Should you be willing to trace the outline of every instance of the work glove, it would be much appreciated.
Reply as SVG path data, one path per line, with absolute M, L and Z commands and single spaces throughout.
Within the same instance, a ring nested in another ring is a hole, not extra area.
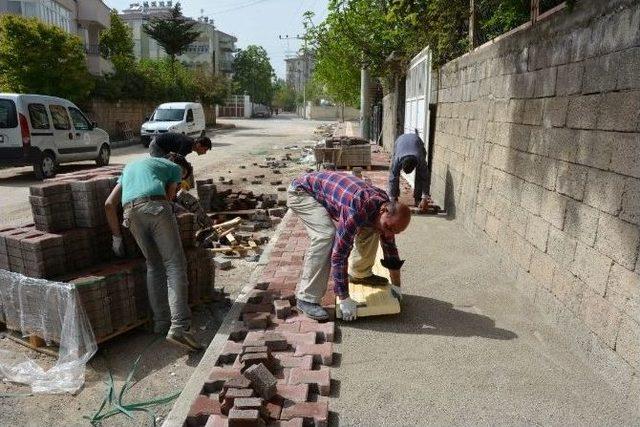
M 119 257 L 124 257 L 125 255 L 125 248 L 122 236 L 118 236 L 114 235 L 112 237 L 112 248 L 115 255 Z
M 402 299 L 402 293 L 401 288 L 400 286 L 392 285 L 391 284 L 390 288 L 392 296 L 399 300 L 400 302 Z
M 342 320 L 349 321 L 357 319 L 357 305 L 355 301 L 348 297 L 339 301 L 340 308 L 342 315 Z

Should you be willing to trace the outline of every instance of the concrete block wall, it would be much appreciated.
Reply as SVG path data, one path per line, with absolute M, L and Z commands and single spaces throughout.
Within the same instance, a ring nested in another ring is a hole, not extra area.
M 578 0 L 573 11 L 563 10 L 544 21 L 479 48 L 441 67 L 440 74 L 431 195 L 471 232 L 493 247 L 521 290 L 529 294 L 538 307 L 564 326 L 567 336 L 573 338 L 582 355 L 603 367 L 602 373 L 629 390 L 639 385 L 640 363 L 640 2 L 629 0 Z
M 123 121 L 128 122 L 133 132 L 136 136 L 140 136 L 140 128 L 146 117 L 150 116 L 159 104 L 155 102 L 141 101 L 129 101 L 109 102 L 101 100 L 93 100 L 87 105 L 82 105 L 83 109 L 92 121 L 97 122 L 98 126 L 109 133 L 111 141 L 117 141 L 122 139 L 116 122 Z M 205 119 L 207 126 L 215 127 L 216 121 L 215 106 L 203 105 L 205 113 Z

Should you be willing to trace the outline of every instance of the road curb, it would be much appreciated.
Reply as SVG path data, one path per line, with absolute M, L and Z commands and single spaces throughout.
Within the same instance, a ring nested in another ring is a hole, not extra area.
M 258 262 L 258 266 L 249 279 L 249 283 L 244 286 L 228 312 L 198 365 L 186 384 L 162 425 L 164 427 L 183 427 L 192 404 L 202 389 L 206 380 L 214 367 L 225 344 L 229 338 L 231 325 L 240 318 L 242 307 L 247 301 L 249 293 L 254 289 L 257 280 L 261 273 L 261 269 L 268 263 L 273 247 L 278 240 L 291 214 L 289 209 L 277 228 L 272 238 L 266 247 Z

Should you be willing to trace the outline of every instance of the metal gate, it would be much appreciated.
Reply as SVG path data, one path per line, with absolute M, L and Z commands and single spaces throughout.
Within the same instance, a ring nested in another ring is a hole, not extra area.
M 410 62 L 406 80 L 406 90 L 404 126 L 404 132 L 409 133 L 417 131 L 423 141 L 428 144 L 430 121 L 429 119 L 430 115 L 429 109 L 431 89 L 431 71 L 432 55 L 430 49 L 427 47 L 416 56 Z M 415 172 L 405 175 L 411 185 L 414 186 L 414 176 Z

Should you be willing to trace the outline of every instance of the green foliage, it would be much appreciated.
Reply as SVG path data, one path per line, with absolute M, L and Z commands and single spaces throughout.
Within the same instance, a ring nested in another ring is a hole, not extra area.
M 530 0 L 512 0 L 508 1 L 500 0 L 481 0 L 477 3 L 476 12 L 478 17 L 479 42 L 482 43 L 492 39 L 526 22 L 530 19 Z
M 87 70 L 83 45 L 79 37 L 72 35 L 57 27 L 42 23 L 35 19 L 3 14 L 0 18 L 0 90 L 24 93 L 37 93 L 58 96 L 77 101 L 82 100 L 91 89 L 92 81 Z
M 270 105 L 272 101 L 274 93 L 274 87 L 273 82 L 275 78 L 275 73 L 266 51 L 263 47 L 255 45 L 251 45 L 237 53 L 234 62 L 234 82 L 238 90 L 242 93 L 246 93 L 250 95 L 252 102 L 258 103 L 266 105 Z
M 171 64 L 175 63 L 175 58 L 184 52 L 188 46 L 196 40 L 200 33 L 194 29 L 196 22 L 185 18 L 182 14 L 180 3 L 177 3 L 171 10 L 168 16 L 153 17 L 148 24 L 143 25 L 144 32 L 158 42 L 158 43 L 165 51 L 171 60 Z
M 118 70 L 113 74 L 96 78 L 96 85 L 93 95 L 99 98 L 115 101 L 122 99 L 137 99 L 161 102 L 168 101 L 199 101 L 205 104 L 221 103 L 228 95 L 230 88 L 230 82 L 223 77 L 213 75 L 203 70 L 195 69 L 190 69 L 180 63 L 172 64 L 170 59 L 155 60 L 146 59 L 134 64 L 126 70 Z
M 285 80 L 279 79 L 274 83 L 274 95 L 272 103 L 272 106 L 278 108 L 282 109 L 286 111 L 295 111 L 296 107 L 296 93 L 294 89 L 286 84 Z
M 135 61 L 135 57 L 133 52 L 134 46 L 133 38 L 131 29 L 120 17 L 116 10 L 112 10 L 110 16 L 110 27 L 106 30 L 101 32 L 99 38 L 99 46 L 101 56 L 111 61 L 116 70 L 127 70 Z

